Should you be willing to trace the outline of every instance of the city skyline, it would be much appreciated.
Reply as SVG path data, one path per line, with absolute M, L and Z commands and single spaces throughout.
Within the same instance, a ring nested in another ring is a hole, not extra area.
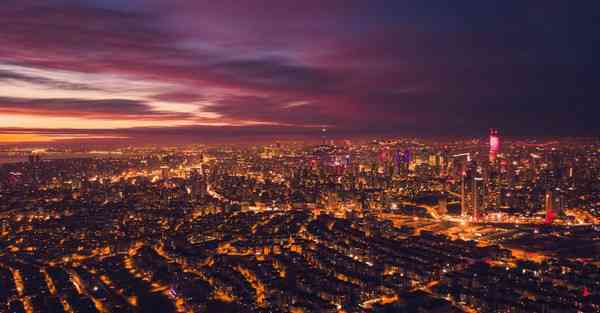
M 0 144 L 58 141 L 189 142 L 196 140 L 244 138 L 319 138 L 324 127 L 332 137 L 389 136 L 462 136 L 483 138 L 490 127 L 501 129 L 505 136 L 597 136 L 600 130 L 596 122 L 598 96 L 595 90 L 598 45 L 590 39 L 598 28 L 593 21 L 594 4 L 558 2 L 539 5 L 510 1 L 493 3 L 428 5 L 394 1 L 305 1 L 301 4 L 287 1 L 232 2 L 136 1 L 18 1 L 10 1 L 0 8 L 0 87 Z
M 485 140 L 424 140 L 416 138 L 333 142 L 289 141 L 242 145 L 221 144 L 157 145 L 92 148 L 56 145 L 48 149 L 6 147 L 0 158 L 0 311 L 20 313 L 56 312 L 133 313 L 243 312 L 254 313 L 377 313 L 381 312 L 514 313 L 596 313 L 600 308 L 600 180 L 600 140 L 562 139 L 547 141 L 505 139 L 502 130 L 491 128 Z
M 596 85 L 599 80 L 598 1 L 539 1 L 269 0 L 4 0 L 0 6 L 0 313 L 562 313 L 599 313 L 600 309 L 600 100 Z

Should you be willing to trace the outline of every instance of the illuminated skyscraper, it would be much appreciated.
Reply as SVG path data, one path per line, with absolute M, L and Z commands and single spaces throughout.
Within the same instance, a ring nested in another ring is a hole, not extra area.
M 490 147 L 489 156 L 490 162 L 494 163 L 500 150 L 500 139 L 498 134 L 498 130 L 494 129 L 491 129 L 490 132 L 489 141 Z
M 546 219 L 546 223 L 548 224 L 552 224 L 555 218 L 554 206 L 553 204 L 554 200 L 553 195 L 551 191 L 547 191 L 545 197 L 545 203 Z
M 480 217 L 481 213 L 481 209 L 482 197 L 483 197 L 482 192 L 482 183 L 480 183 L 484 180 L 480 177 L 473 177 L 472 196 L 472 202 L 473 200 L 472 207 L 473 205 L 472 212 L 472 217 L 477 221 Z
M 467 202 L 467 178 L 470 165 L 471 159 L 470 153 L 464 153 L 458 154 L 453 156 L 453 163 L 457 170 L 461 180 L 460 191 L 461 212 L 461 216 L 464 217 L 468 215 L 468 209 L 469 205 Z M 459 158 L 462 158 L 465 157 L 465 161 L 459 161 Z
M 37 186 L 39 182 L 40 178 L 41 164 L 41 159 L 40 154 L 34 151 L 29 156 L 29 163 L 31 178 L 30 176 L 30 181 L 33 186 Z
M 461 187 L 460 191 L 461 197 L 461 217 L 465 217 L 467 213 L 466 196 L 466 192 L 465 179 L 466 173 L 465 175 L 464 170 L 461 174 Z
M 345 156 L 345 160 L 344 165 L 348 168 L 350 168 L 352 165 L 352 158 L 350 154 L 349 154 Z
M 169 175 L 170 169 L 168 166 L 161 166 L 160 168 L 161 172 L 161 176 L 163 180 L 165 180 L 169 179 Z
M 190 176 L 191 184 L 191 195 L 193 200 L 197 200 L 197 199 L 205 197 L 207 194 L 207 184 L 205 175 L 204 175 L 202 167 L 197 168 L 193 168 Z

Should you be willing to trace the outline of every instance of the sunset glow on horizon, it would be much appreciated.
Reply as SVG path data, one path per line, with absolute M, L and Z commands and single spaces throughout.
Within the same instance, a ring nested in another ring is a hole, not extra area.
M 594 23 L 587 19 L 564 20 L 564 8 L 585 12 L 585 8 L 561 4 L 539 8 L 515 3 L 439 6 L 437 11 L 420 4 L 410 5 L 396 1 L 327 1 L 284 2 L 267 0 L 260 3 L 167 1 L 135 0 L 127 5 L 114 1 L 10 1 L 0 9 L 3 28 L 0 38 L 0 129 L 44 130 L 100 130 L 141 134 L 140 129 L 151 129 L 145 136 L 152 137 L 164 127 L 177 137 L 211 134 L 225 137 L 244 135 L 243 126 L 250 133 L 272 134 L 301 133 L 314 134 L 324 127 L 339 135 L 379 134 L 471 135 L 484 132 L 490 123 L 514 134 L 546 135 L 545 130 L 559 122 L 564 126 L 551 135 L 592 134 L 600 131 L 588 110 L 597 110 L 597 95 L 579 92 L 595 83 L 595 73 L 588 71 L 598 47 L 586 41 Z M 183 128 L 179 136 L 172 128 Z M 511 19 L 506 26 L 503 18 Z

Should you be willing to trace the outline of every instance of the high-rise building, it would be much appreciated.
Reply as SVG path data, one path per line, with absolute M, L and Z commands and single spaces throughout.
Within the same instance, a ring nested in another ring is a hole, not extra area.
M 474 176 L 473 178 L 472 201 L 473 201 L 472 216 L 475 220 L 478 220 L 481 214 L 481 205 L 483 201 L 484 195 L 482 192 L 483 186 L 482 182 L 484 178 Z
M 460 188 L 461 196 L 461 216 L 464 217 L 465 217 L 467 213 L 466 194 L 466 189 L 465 182 L 466 176 L 464 172 L 461 175 L 461 190 Z
M 546 223 L 548 224 L 552 224 L 555 218 L 554 206 L 553 204 L 554 200 L 553 195 L 551 191 L 547 191 L 545 197 L 545 203 L 546 219 Z
M 41 164 L 41 157 L 39 153 L 33 152 L 29 155 L 29 157 L 30 179 L 31 184 L 35 186 L 39 183 L 40 178 Z
M 408 172 L 410 160 L 410 151 L 408 150 L 403 151 L 399 150 L 396 150 L 394 158 L 394 162 L 397 174 L 405 174 Z
M 461 212 L 461 216 L 465 218 L 468 214 L 469 205 L 467 201 L 467 180 L 470 172 L 471 162 L 471 158 L 469 153 L 465 153 L 463 154 L 458 154 L 453 156 L 453 160 L 452 162 L 455 169 L 455 173 L 458 174 L 461 180 L 460 191 Z M 465 157 L 465 161 L 459 161 L 459 158 L 462 158 Z
M 490 146 L 489 155 L 490 162 L 493 163 L 496 161 L 498 153 L 499 153 L 500 149 L 500 140 L 499 136 L 498 131 L 497 129 L 491 129 L 490 131 L 489 142 Z
M 191 195 L 194 200 L 205 197 L 207 194 L 207 185 L 206 178 L 203 172 L 201 167 L 199 168 L 193 168 L 190 176 L 191 186 Z
M 167 166 L 162 166 L 160 167 L 161 171 L 161 177 L 164 181 L 165 180 L 169 179 L 170 168 Z

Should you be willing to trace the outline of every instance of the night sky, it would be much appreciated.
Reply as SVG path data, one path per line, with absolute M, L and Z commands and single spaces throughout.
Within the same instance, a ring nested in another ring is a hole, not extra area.
M 600 135 L 599 104 L 600 6 L 597 1 L 334 1 L 259 1 L 107 0 L 103 1 L 3 0 L 0 9 L 0 142 L 48 141 L 58 138 L 189 138 L 196 140 L 256 135 L 267 136 L 316 135 L 325 127 L 332 134 L 343 136 L 375 135 L 484 136 L 489 128 L 499 128 L 504 135 L 524 136 Z

